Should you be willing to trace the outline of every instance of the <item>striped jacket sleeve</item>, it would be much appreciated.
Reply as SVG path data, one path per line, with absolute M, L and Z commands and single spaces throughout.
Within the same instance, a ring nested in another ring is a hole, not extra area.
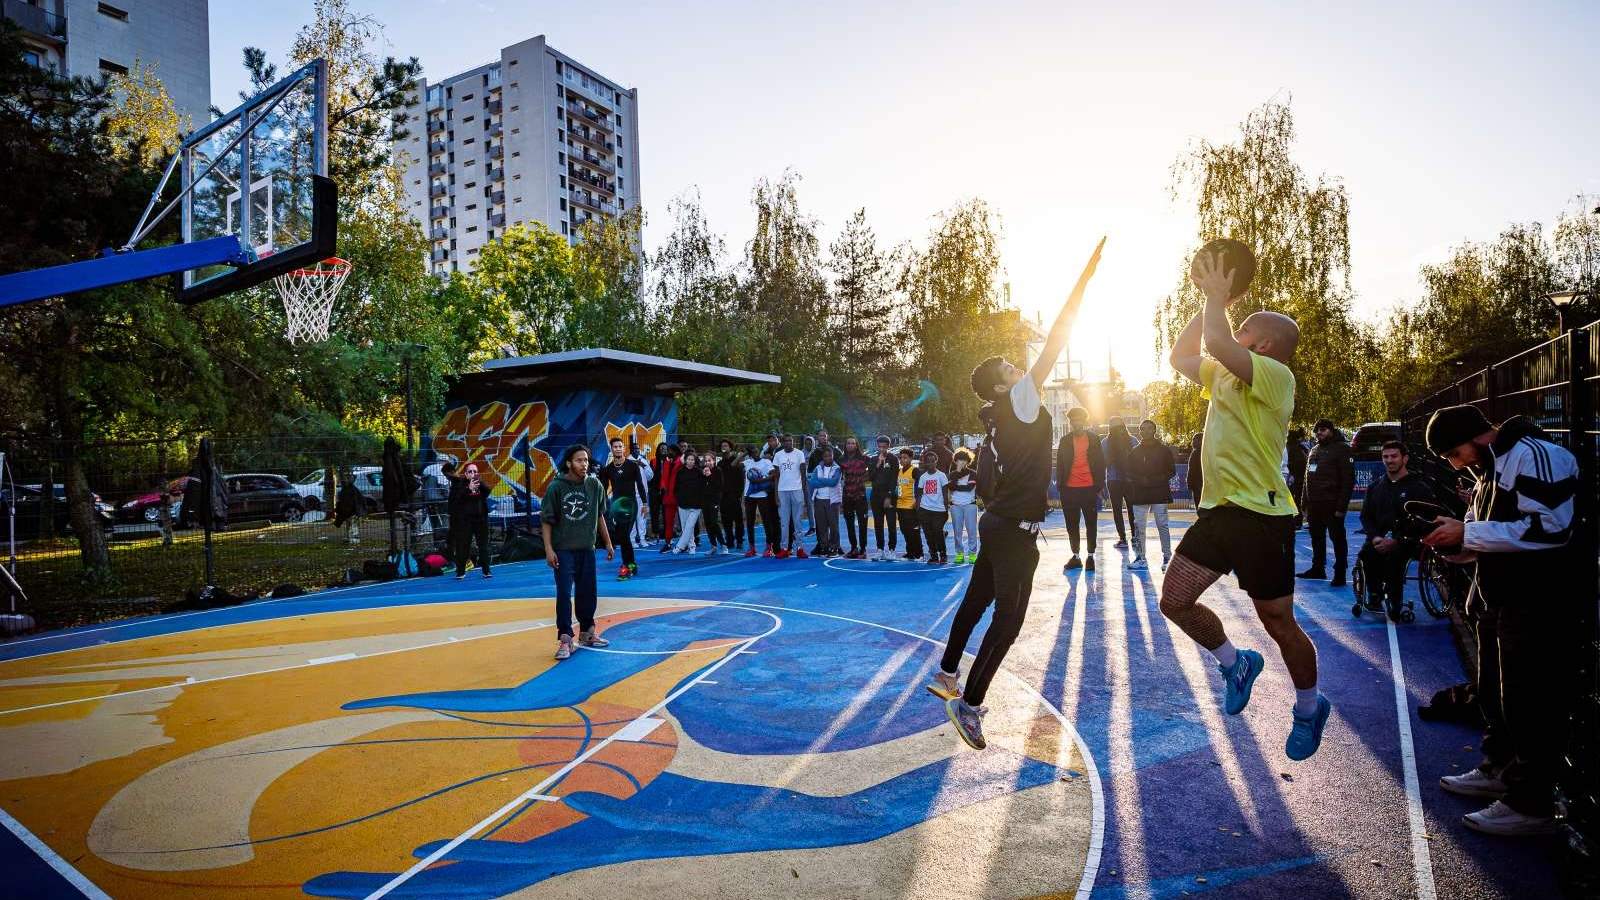
M 1463 546 L 1466 550 L 1495 553 L 1546 550 L 1564 546 L 1570 539 L 1574 522 L 1576 494 L 1579 486 L 1577 461 L 1572 454 L 1559 446 L 1531 437 L 1524 437 L 1503 458 L 1496 461 L 1495 483 L 1489 487 L 1497 493 L 1514 497 L 1517 517 L 1508 521 L 1468 521 L 1465 526 Z

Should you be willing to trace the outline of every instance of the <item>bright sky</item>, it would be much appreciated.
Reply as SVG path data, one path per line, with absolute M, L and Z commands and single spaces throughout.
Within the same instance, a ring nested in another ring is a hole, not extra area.
M 1292 95 L 1302 168 L 1343 178 L 1351 198 L 1353 269 L 1358 308 L 1368 315 L 1418 296 L 1417 268 L 1461 241 L 1493 238 L 1509 221 L 1553 222 L 1577 192 L 1600 193 L 1600 123 L 1593 89 L 1600 81 L 1600 2 L 1300 2 L 1240 0 L 1221 6 L 1193 3 L 980 2 L 817 0 L 802 5 L 734 2 L 527 4 L 510 0 L 354 0 L 385 23 L 391 54 L 420 57 L 430 78 L 444 77 L 498 57 L 498 48 L 536 34 L 615 81 L 639 88 L 642 183 L 650 248 L 665 238 L 667 200 L 697 187 L 710 222 L 737 254 L 754 226 L 748 198 L 755 179 L 794 167 L 803 177 L 801 203 L 820 220 L 825 243 L 858 206 L 887 242 L 922 238 L 938 211 L 971 196 L 986 199 L 1003 219 L 1003 259 L 1016 304 L 1051 317 L 1099 235 L 1111 236 L 1070 349 L 1092 378 L 1109 353 L 1132 385 L 1167 374 L 1153 356 L 1152 310 L 1172 287 L 1194 240 L 1191 204 L 1170 197 L 1170 165 L 1193 139 L 1231 140 L 1246 113 L 1275 95 Z M 280 61 L 299 25 L 310 18 L 311 0 L 211 0 L 212 100 L 227 109 L 245 83 L 239 49 L 250 43 Z

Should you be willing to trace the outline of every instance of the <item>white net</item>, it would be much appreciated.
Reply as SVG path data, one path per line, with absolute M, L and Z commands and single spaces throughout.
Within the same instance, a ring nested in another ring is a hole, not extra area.
M 274 283 L 285 309 L 286 321 L 286 338 L 292 343 L 304 341 L 320 341 L 328 338 L 333 302 L 352 268 L 350 263 L 342 259 L 330 258 L 307 268 L 298 269 L 275 278 Z

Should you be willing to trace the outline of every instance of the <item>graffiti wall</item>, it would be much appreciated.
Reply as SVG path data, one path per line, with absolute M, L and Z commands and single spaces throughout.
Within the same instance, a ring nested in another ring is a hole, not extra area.
M 424 460 L 430 458 L 427 451 L 460 463 L 477 462 L 497 509 L 527 510 L 529 494 L 534 498 L 533 509 L 556 473 L 557 462 L 570 444 L 585 443 L 601 458 L 610 437 L 621 436 L 646 449 L 676 437 L 678 411 L 674 398 L 658 396 L 629 396 L 617 392 L 584 390 L 558 393 L 540 397 L 514 396 L 470 401 L 452 397 L 442 418 L 423 435 Z

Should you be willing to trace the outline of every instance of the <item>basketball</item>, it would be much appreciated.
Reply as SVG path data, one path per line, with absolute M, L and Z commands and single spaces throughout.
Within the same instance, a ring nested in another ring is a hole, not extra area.
M 619 497 L 612 501 L 609 508 L 609 517 L 616 521 L 623 521 L 632 520 L 636 514 L 634 498 L 630 497 Z
M 1243 295 L 1248 289 L 1256 272 L 1257 265 L 1255 254 L 1246 244 L 1236 240 L 1225 238 L 1217 238 L 1209 241 L 1197 252 L 1191 261 L 1190 274 L 1191 281 L 1196 277 L 1198 262 L 1203 255 L 1222 253 L 1224 271 L 1234 271 L 1234 279 L 1229 298 L 1231 300 Z

